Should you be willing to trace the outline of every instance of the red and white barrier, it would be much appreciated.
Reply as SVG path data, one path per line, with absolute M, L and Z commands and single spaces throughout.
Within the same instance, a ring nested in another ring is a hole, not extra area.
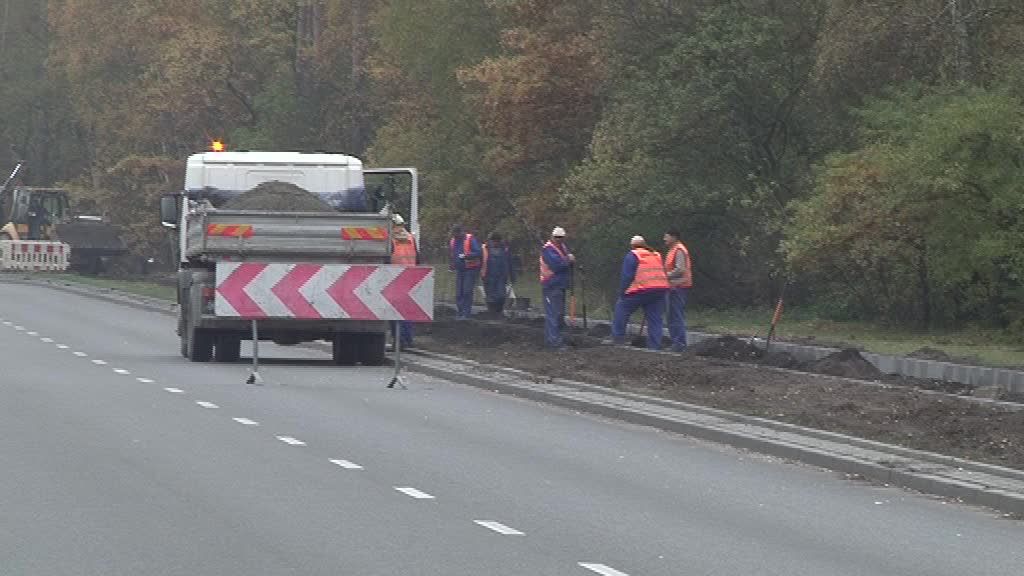
M 275 318 L 376 320 L 405 320 L 417 322 L 427 322 L 433 320 L 434 268 L 419 266 L 262 263 L 217 262 L 215 312 L 218 316 L 251 319 Z
M 1 240 L 0 245 L 0 267 L 4 270 L 31 271 L 64 271 L 69 267 L 70 247 L 67 243 L 48 241 L 14 240 Z

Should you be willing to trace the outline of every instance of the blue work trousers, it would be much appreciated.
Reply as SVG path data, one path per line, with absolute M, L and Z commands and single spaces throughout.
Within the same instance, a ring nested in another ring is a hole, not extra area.
M 397 327 L 401 345 L 404 348 L 412 346 L 413 340 L 413 323 L 408 321 L 395 321 L 391 323 L 392 335 Z
M 612 328 L 612 339 L 618 343 L 625 343 L 626 328 L 629 318 L 636 309 L 643 307 L 646 320 L 648 343 L 648 348 L 652 350 L 661 350 L 663 335 L 663 318 L 665 307 L 665 290 L 650 290 L 634 294 L 621 296 L 616 304 Z
M 560 348 L 564 346 L 564 343 L 561 332 L 561 323 L 564 315 L 565 295 L 565 288 L 559 287 L 543 287 L 543 294 L 545 314 L 545 345 L 552 348 Z
M 685 310 L 689 288 L 678 287 L 670 289 L 668 295 L 668 329 L 672 345 L 673 351 L 683 351 L 687 346 L 687 332 L 685 314 Z
M 457 319 L 467 319 L 471 316 L 474 297 L 474 291 L 479 273 L 479 269 L 465 269 L 456 271 L 456 291 Z

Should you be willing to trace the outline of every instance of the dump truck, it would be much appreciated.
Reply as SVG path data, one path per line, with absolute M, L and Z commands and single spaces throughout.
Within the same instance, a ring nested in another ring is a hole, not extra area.
M 329 272 L 343 265 L 386 265 L 390 262 L 392 212 L 401 208 L 414 233 L 419 230 L 416 170 L 409 168 L 366 170 L 358 158 L 341 154 L 284 152 L 216 152 L 197 153 L 188 158 L 183 191 L 161 198 L 162 225 L 177 232 L 179 259 L 177 290 L 179 307 L 177 330 L 182 355 L 194 362 L 231 362 L 239 360 L 241 342 L 254 338 L 247 317 L 260 317 L 258 339 L 285 345 L 324 340 L 330 342 L 335 364 L 381 365 L 384 361 L 388 321 L 332 317 L 328 312 L 318 316 L 312 299 L 299 293 L 300 284 L 290 280 L 305 273 L 304 283 L 321 267 Z M 289 197 L 275 197 L 275 190 L 297 190 L 314 197 L 324 209 L 303 212 L 307 199 L 289 207 Z M 263 204 L 237 203 L 259 190 Z M 264 301 L 273 303 L 278 309 L 254 309 Z M 219 307 L 238 312 L 225 314 Z M 259 300 L 260 291 L 269 298 Z
M 127 253 L 127 248 L 117 228 L 99 216 L 77 214 L 73 211 L 68 190 L 58 188 L 12 186 L 23 165 L 19 162 L 0 190 L 0 242 L 20 242 L 20 249 L 28 248 L 26 241 L 33 243 L 31 248 L 40 250 L 40 254 L 55 254 L 57 249 L 68 251 L 63 261 L 73 271 L 91 274 L 101 272 L 106 259 Z M 32 262 L 13 262 L 6 257 L 0 267 L 14 266 L 18 269 L 40 269 Z M 63 267 L 47 266 L 41 269 L 55 270 Z M 3 254 L 10 254 L 13 250 L 1 249 Z

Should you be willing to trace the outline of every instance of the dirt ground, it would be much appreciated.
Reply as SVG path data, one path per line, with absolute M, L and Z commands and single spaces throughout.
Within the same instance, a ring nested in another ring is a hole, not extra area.
M 440 314 L 435 322 L 418 329 L 416 347 L 479 361 L 526 370 L 543 376 L 565 378 L 702 405 L 1020 469 L 1024 469 L 1024 410 L 1013 410 L 977 403 L 952 395 L 925 394 L 919 389 L 927 384 L 899 382 L 889 387 L 846 381 L 809 373 L 787 373 L 732 360 L 755 360 L 784 367 L 788 360 L 783 357 L 758 358 L 741 339 L 714 341 L 701 352 L 711 356 L 697 356 L 698 349 L 681 355 L 654 355 L 624 347 L 602 346 L 598 338 L 581 334 L 570 335 L 568 350 L 557 352 L 545 350 L 537 321 L 490 323 L 452 320 Z M 821 371 L 860 372 L 862 377 L 871 377 L 874 368 L 852 350 L 819 361 Z

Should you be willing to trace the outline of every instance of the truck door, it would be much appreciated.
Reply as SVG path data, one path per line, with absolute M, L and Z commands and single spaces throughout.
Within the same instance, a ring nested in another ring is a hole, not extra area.
M 367 193 L 371 199 L 376 201 L 378 210 L 387 210 L 401 214 L 408 224 L 407 229 L 413 233 L 418 246 L 421 242 L 420 235 L 420 227 L 418 219 L 419 199 L 418 174 L 415 168 L 376 168 L 374 169 L 364 169 L 364 183 Z

